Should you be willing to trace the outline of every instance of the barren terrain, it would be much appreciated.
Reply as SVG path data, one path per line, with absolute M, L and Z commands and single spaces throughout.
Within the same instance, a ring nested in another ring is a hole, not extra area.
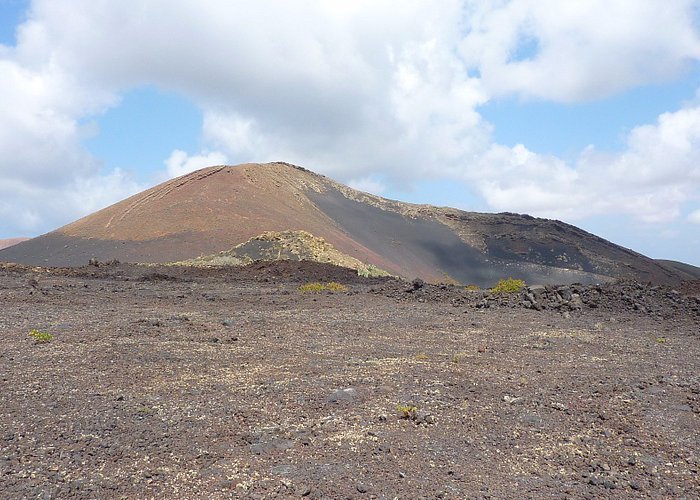
M 5 498 L 225 498 L 229 497 L 388 498 L 499 498 L 700 497 L 700 341 L 699 284 L 690 282 L 673 289 L 633 283 L 532 289 L 512 296 L 494 296 L 483 292 L 385 279 L 362 280 L 350 271 L 320 264 L 279 262 L 226 270 L 118 265 L 59 270 L 7 265 L 0 267 L 0 490 Z M 343 283 L 347 292 L 300 293 L 298 286 L 313 281 Z M 43 344 L 27 335 L 34 329 L 54 336 Z

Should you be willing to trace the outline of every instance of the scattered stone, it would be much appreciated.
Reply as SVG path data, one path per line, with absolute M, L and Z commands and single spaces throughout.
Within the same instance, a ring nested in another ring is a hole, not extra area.
M 573 295 L 571 289 L 567 286 L 563 286 L 565 287 L 558 287 L 557 292 L 561 298 L 562 301 L 567 302 L 571 301 L 573 297 Z
M 345 389 L 339 389 L 334 391 L 326 400 L 326 402 L 334 403 L 343 401 L 347 401 L 351 402 L 356 400 L 358 396 L 356 389 L 352 388 L 347 388 Z
M 311 491 L 312 491 L 309 485 L 303 483 L 301 484 L 296 486 L 295 490 L 295 494 L 301 497 L 304 497 L 310 495 Z
M 542 418 L 538 415 L 534 414 L 524 414 L 521 418 L 522 422 L 528 425 L 534 426 L 538 426 L 542 424 L 543 422 Z
M 262 455 L 274 451 L 283 451 L 295 447 L 296 441 L 292 439 L 290 433 L 285 432 L 279 428 L 272 428 L 257 432 L 249 436 L 248 442 L 250 442 L 250 451 L 257 455 Z
M 421 424 L 430 425 L 434 424 L 436 420 L 433 415 L 422 410 L 416 411 L 415 421 L 417 424 Z
M 612 490 L 617 488 L 617 484 L 614 481 L 607 479 L 603 481 L 603 487 L 607 489 L 611 489 Z
M 295 465 L 287 464 L 279 464 L 271 466 L 270 471 L 272 474 L 285 476 L 294 474 L 297 470 L 297 467 Z
M 425 282 L 421 279 L 417 278 L 413 280 L 411 284 L 411 288 L 410 288 L 406 291 L 410 293 L 417 291 L 421 289 L 425 286 Z
M 569 303 L 569 306 L 574 310 L 580 310 L 583 308 L 584 304 L 579 294 L 575 293 L 574 293 Z

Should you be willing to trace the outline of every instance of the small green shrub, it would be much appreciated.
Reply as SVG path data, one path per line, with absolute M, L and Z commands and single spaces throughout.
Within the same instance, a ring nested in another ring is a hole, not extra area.
M 415 420 L 417 416 L 418 407 L 408 404 L 397 404 L 396 408 L 399 418 L 406 419 Z
M 468 286 L 467 284 L 464 288 L 465 291 L 471 291 L 469 292 L 476 291 L 480 291 L 480 287 L 478 285 L 470 284 Z
M 497 284 L 491 289 L 491 292 L 496 293 L 516 293 L 520 291 L 524 288 L 526 284 L 523 280 L 515 279 L 510 277 L 507 279 L 503 279 L 499 280 Z
M 51 341 L 55 337 L 51 334 L 34 329 L 32 329 L 28 335 L 38 343 L 47 343 Z

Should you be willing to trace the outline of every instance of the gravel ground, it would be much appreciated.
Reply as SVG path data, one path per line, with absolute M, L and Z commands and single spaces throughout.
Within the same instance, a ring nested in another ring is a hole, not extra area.
M 513 498 L 700 497 L 700 321 L 697 283 L 687 283 L 675 290 L 632 283 L 528 290 L 510 297 L 393 280 L 362 280 L 347 270 L 306 263 L 279 263 L 225 271 L 118 265 L 61 270 L 0 265 L 0 490 L 5 498 L 287 498 Z M 311 281 L 338 281 L 348 287 L 344 292 L 300 293 L 298 286 Z M 28 334 L 34 329 L 53 335 L 49 342 L 39 342 Z

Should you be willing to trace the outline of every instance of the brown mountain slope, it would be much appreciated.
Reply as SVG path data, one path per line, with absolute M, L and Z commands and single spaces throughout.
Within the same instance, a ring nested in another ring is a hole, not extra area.
M 454 281 L 487 285 L 504 276 L 518 277 L 532 283 L 603 281 L 612 277 L 624 277 L 661 282 L 675 282 L 681 279 L 679 273 L 652 260 L 561 222 L 511 214 L 483 214 L 392 201 L 350 189 L 325 177 L 285 163 L 210 167 L 166 182 L 52 232 L 0 252 L 0 260 L 47 265 L 83 265 L 91 258 L 137 262 L 163 262 L 180 261 L 227 250 L 267 231 L 303 230 L 326 241 L 341 253 L 400 276 L 419 277 L 431 281 Z
M 656 262 L 666 269 L 672 270 L 673 272 L 681 275 L 684 279 L 689 280 L 696 280 L 700 279 L 700 268 L 695 266 L 676 261 L 667 260 L 661 259 L 656 259 Z
M 5 249 L 3 248 L 8 248 L 24 241 L 28 240 L 30 238 L 22 237 L 18 237 L 14 238 L 0 239 L 0 250 Z

